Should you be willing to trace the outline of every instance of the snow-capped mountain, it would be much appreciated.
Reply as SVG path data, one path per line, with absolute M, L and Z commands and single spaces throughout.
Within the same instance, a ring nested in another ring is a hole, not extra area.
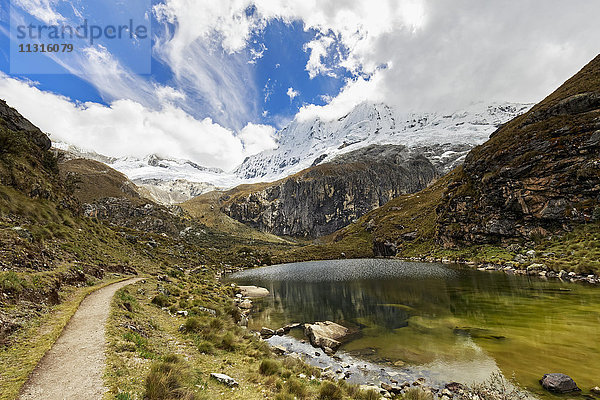
M 201 166 L 189 160 L 173 159 L 164 158 L 157 155 L 151 155 L 143 158 L 131 157 L 118 158 L 105 156 L 92 151 L 84 150 L 76 146 L 60 142 L 53 142 L 53 148 L 63 151 L 65 158 L 84 158 L 101 162 L 124 174 L 139 187 L 143 189 L 147 195 L 157 202 L 163 204 L 174 204 L 183 202 L 197 196 L 214 190 L 234 187 L 244 182 L 236 176 L 216 168 L 209 168 Z
M 476 104 L 465 110 L 450 114 L 432 113 L 403 113 L 384 104 L 362 103 L 345 116 L 334 121 L 323 121 L 317 118 L 303 121 L 297 119 L 277 133 L 278 147 L 247 158 L 234 172 L 242 180 L 253 180 L 272 181 L 291 175 L 311 166 L 328 161 L 341 154 L 374 144 L 400 144 L 421 152 L 444 171 L 459 163 L 471 148 L 486 141 L 499 126 L 530 109 L 531 104 L 501 103 L 488 105 Z
M 372 145 L 386 144 L 403 145 L 413 152 L 423 154 L 443 173 L 460 164 L 470 149 L 484 142 L 501 125 L 530 109 L 530 104 L 503 103 L 488 105 L 478 104 L 459 112 L 449 114 L 433 113 L 403 113 L 383 104 L 363 103 L 352 110 L 348 115 L 333 121 L 324 121 L 318 118 L 303 121 L 296 119 L 277 133 L 278 148 L 250 156 L 232 173 L 213 168 L 206 168 L 188 160 L 172 159 L 151 155 L 143 158 L 131 157 L 113 158 L 63 143 L 53 143 L 54 147 L 64 151 L 68 157 L 92 159 L 106 164 L 125 175 L 156 201 L 165 204 L 175 204 L 216 189 L 229 189 L 241 184 L 274 181 L 291 175 L 311 166 L 330 161 L 339 155 Z

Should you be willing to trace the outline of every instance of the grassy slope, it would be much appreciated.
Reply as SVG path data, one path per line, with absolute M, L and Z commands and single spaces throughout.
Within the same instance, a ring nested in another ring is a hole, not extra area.
M 89 203 L 101 198 L 108 197 L 124 197 L 142 202 L 135 186 L 125 175 L 97 161 L 81 159 L 73 159 L 60 164 L 60 173 L 61 179 L 70 185 L 76 198 L 82 203 Z
M 331 387 L 329 383 L 310 379 L 311 375 L 319 377 L 320 371 L 292 358 L 283 359 L 272 354 L 267 344 L 246 330 L 234 325 L 232 317 L 238 310 L 229 302 L 234 293 L 231 287 L 220 286 L 211 279 L 210 274 L 168 268 L 164 271 L 169 275 L 170 283 L 159 283 L 167 295 L 159 293 L 155 281 L 144 282 L 122 289 L 113 300 L 111 316 L 108 323 L 109 345 L 106 379 L 110 389 L 105 399 L 164 399 L 168 398 L 203 399 L 242 399 L 255 400 L 267 398 L 284 400 L 318 398 L 321 393 Z M 335 399 L 373 399 L 372 394 L 360 392 L 357 387 L 342 384 L 336 390 L 340 395 Z M 209 377 L 214 372 L 227 374 L 238 381 L 239 387 L 231 389 Z M 203 311 L 198 307 L 207 307 L 216 311 L 216 317 Z M 187 317 L 174 315 L 178 309 L 190 312 Z

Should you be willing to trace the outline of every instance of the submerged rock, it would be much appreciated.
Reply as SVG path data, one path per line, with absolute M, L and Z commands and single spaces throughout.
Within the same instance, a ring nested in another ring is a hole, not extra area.
M 276 333 L 275 331 L 269 328 L 263 327 L 262 328 L 260 332 L 261 337 L 265 338 L 269 338 L 275 335 Z
M 567 393 L 576 391 L 580 391 L 580 389 L 572 378 L 564 374 L 560 373 L 552 373 L 550 374 L 545 374 L 540 381 L 540 383 L 544 389 L 556 393 Z

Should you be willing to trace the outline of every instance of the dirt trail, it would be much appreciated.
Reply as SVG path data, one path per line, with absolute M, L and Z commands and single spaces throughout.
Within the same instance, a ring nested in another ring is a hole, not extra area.
M 101 399 L 106 391 L 103 381 L 103 376 L 105 365 L 105 327 L 110 310 L 111 301 L 116 291 L 141 279 L 137 278 L 110 285 L 96 291 L 83 300 L 80 306 L 52 348 L 45 354 L 21 392 L 19 400 L 32 400 Z

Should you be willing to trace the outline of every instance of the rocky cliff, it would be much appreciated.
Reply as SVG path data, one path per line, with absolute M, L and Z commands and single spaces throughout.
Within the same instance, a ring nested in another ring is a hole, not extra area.
M 312 167 L 290 177 L 271 184 L 253 185 L 246 185 L 225 193 L 222 198 L 224 212 L 233 218 L 260 230 L 281 235 L 316 237 L 331 233 L 347 225 L 369 211 L 383 205 L 393 198 L 406 193 L 413 193 L 426 187 L 438 176 L 438 172 L 432 163 L 421 155 L 416 155 L 404 146 L 389 145 L 377 146 L 373 145 L 335 158 L 332 162 Z
M 526 114 L 515 119 L 498 130 L 489 141 L 470 152 L 458 177 L 449 186 L 438 209 L 438 238 L 447 248 L 462 244 L 494 243 L 533 239 L 571 230 L 574 225 L 588 222 L 600 218 L 600 55 L 552 94 Z

